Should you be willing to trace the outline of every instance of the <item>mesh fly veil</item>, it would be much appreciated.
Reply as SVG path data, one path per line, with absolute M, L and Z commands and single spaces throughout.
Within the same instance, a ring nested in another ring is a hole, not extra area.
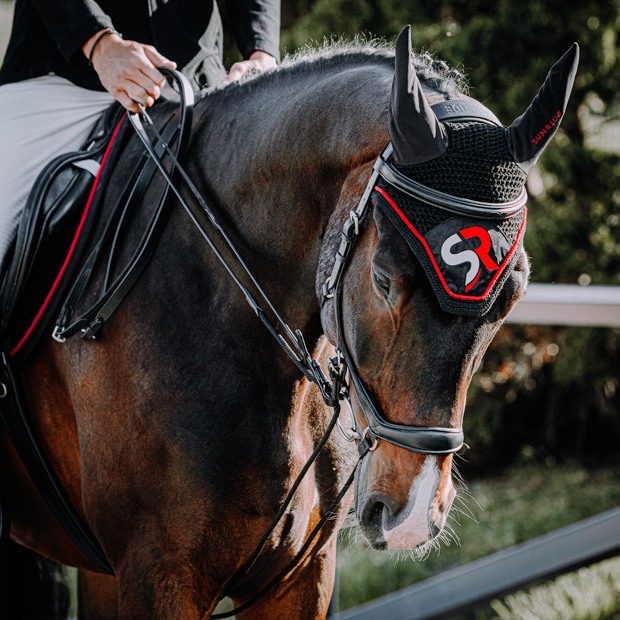
M 410 27 L 405 27 L 396 41 L 395 70 L 388 112 L 388 127 L 392 143 L 377 162 L 378 179 L 372 197 L 399 230 L 424 268 L 443 310 L 453 313 L 481 316 L 488 312 L 518 259 L 525 229 L 526 212 L 524 187 L 527 174 L 557 130 L 566 108 L 578 65 L 579 49 L 575 43 L 552 68 L 539 92 L 526 112 L 505 129 L 489 110 L 476 101 L 464 99 L 443 102 L 431 107 L 428 103 L 411 59 Z
M 525 227 L 526 208 L 511 217 L 495 220 L 458 214 L 431 205 L 400 190 L 380 177 L 373 197 L 401 233 L 423 266 L 443 309 L 456 314 L 484 315 L 494 302 L 517 259 Z M 526 176 L 513 159 L 508 149 L 504 128 L 480 122 L 445 123 L 448 146 L 444 154 L 427 162 L 408 166 L 395 165 L 396 169 L 410 179 L 430 188 L 455 196 L 485 203 L 504 203 L 518 199 L 522 192 Z

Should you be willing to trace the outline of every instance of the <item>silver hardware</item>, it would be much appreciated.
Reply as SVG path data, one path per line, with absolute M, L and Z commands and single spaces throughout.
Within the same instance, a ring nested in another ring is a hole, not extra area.
M 324 298 L 329 299 L 333 298 L 334 296 L 334 294 L 333 289 L 329 288 L 329 283 L 331 279 L 331 277 L 328 277 L 325 282 L 325 285 L 328 285 L 327 290 L 332 291 L 327 294 L 324 295 Z
M 343 437 L 347 442 L 360 441 L 362 440 L 357 429 L 357 421 L 354 415 L 350 401 L 346 392 L 343 392 L 344 396 L 342 400 L 346 403 L 349 410 L 349 414 L 351 419 L 352 427 L 345 431 L 340 422 L 340 420 L 337 420 L 337 425 L 339 430 Z
M 375 450 L 378 446 L 379 438 L 375 438 L 373 446 L 368 450 L 371 452 Z M 370 426 L 367 426 L 364 431 L 362 435 L 362 440 L 365 439 L 366 435 L 368 434 L 370 430 Z
M 8 390 L 5 384 L 4 383 L 0 383 L 0 398 L 3 398 L 7 396 L 8 394 Z
M 357 237 L 359 234 L 359 219 L 358 215 L 355 211 L 351 210 L 350 213 L 351 220 L 354 222 L 355 226 L 355 233 Z
M 86 328 L 82 328 L 81 330 L 82 338 L 90 329 L 90 327 Z M 93 333 L 90 337 L 91 340 L 95 340 L 96 338 L 96 337 Z
M 64 343 L 67 339 L 59 335 L 60 327 L 59 325 L 56 325 L 52 334 L 52 336 L 57 342 Z

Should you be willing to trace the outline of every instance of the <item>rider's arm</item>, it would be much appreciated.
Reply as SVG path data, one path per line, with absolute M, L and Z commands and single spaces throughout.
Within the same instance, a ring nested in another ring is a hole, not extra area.
M 67 62 L 85 64 L 81 50 L 83 44 L 98 32 L 106 28 L 113 28 L 112 20 L 94 0 L 32 0 L 33 4 L 60 52 Z
M 176 68 L 175 64 L 159 54 L 154 47 L 123 39 L 115 34 L 106 36 L 99 41 L 92 55 L 92 64 L 99 77 L 102 84 L 123 106 L 132 111 L 137 112 L 136 101 L 148 107 L 158 98 L 164 83 L 164 76 L 154 68 L 161 65 Z M 111 19 L 94 0 L 33 0 L 35 7 L 58 49 L 68 63 L 86 66 L 86 60 L 90 58 L 93 45 L 104 31 L 115 28 Z
M 256 51 L 264 51 L 279 61 L 280 17 L 280 0 L 226 0 L 227 11 L 237 46 L 244 59 L 249 59 L 252 53 Z
M 233 65 L 224 84 L 229 83 L 239 78 L 250 69 L 261 71 L 275 67 L 280 58 L 279 49 L 280 15 L 280 0 L 226 0 L 226 6 L 230 24 L 239 50 L 245 61 Z

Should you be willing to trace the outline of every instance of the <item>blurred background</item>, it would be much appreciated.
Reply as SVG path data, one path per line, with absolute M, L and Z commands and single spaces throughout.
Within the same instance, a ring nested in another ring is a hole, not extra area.
M 561 2 L 554 0 L 282 0 L 282 51 L 290 54 L 305 46 L 323 45 L 324 39 L 361 35 L 392 41 L 404 25 L 411 24 L 414 52 L 427 52 L 466 74 L 470 95 L 485 104 L 507 125 L 527 108 L 551 67 L 575 40 L 581 46 L 581 61 L 571 100 L 560 130 L 528 178 L 529 212 L 525 246 L 532 262 L 531 282 L 620 285 L 620 68 L 619 55 L 620 0 Z M 469 391 L 464 433 L 471 448 L 457 463 L 464 481 L 460 495 L 461 514 L 454 512 L 452 542 L 422 562 L 369 551 L 353 530 L 342 533 L 339 550 L 338 608 L 346 609 L 461 564 L 620 505 L 620 328 L 527 326 L 505 325 L 489 349 Z M 614 559 L 526 590 L 475 612 L 470 618 L 620 620 L 620 560 Z M 0 0 L 0 58 L 5 50 L 12 12 L 12 2 Z M 240 58 L 227 29 L 225 53 L 227 67 Z M 230 17 L 221 3 L 225 27 Z

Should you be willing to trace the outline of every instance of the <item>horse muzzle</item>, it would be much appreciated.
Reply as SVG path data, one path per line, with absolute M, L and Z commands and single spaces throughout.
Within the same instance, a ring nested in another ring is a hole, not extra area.
M 401 467 L 390 467 L 386 470 L 384 463 L 379 462 L 374 456 L 360 472 L 356 487 L 357 516 L 362 531 L 370 546 L 375 549 L 412 549 L 432 540 L 439 535 L 444 526 L 451 506 L 456 494 L 451 478 L 451 463 L 442 462 L 435 456 L 415 457 L 423 460 L 417 474 L 409 478 Z M 441 461 L 451 461 L 451 459 L 443 457 Z

